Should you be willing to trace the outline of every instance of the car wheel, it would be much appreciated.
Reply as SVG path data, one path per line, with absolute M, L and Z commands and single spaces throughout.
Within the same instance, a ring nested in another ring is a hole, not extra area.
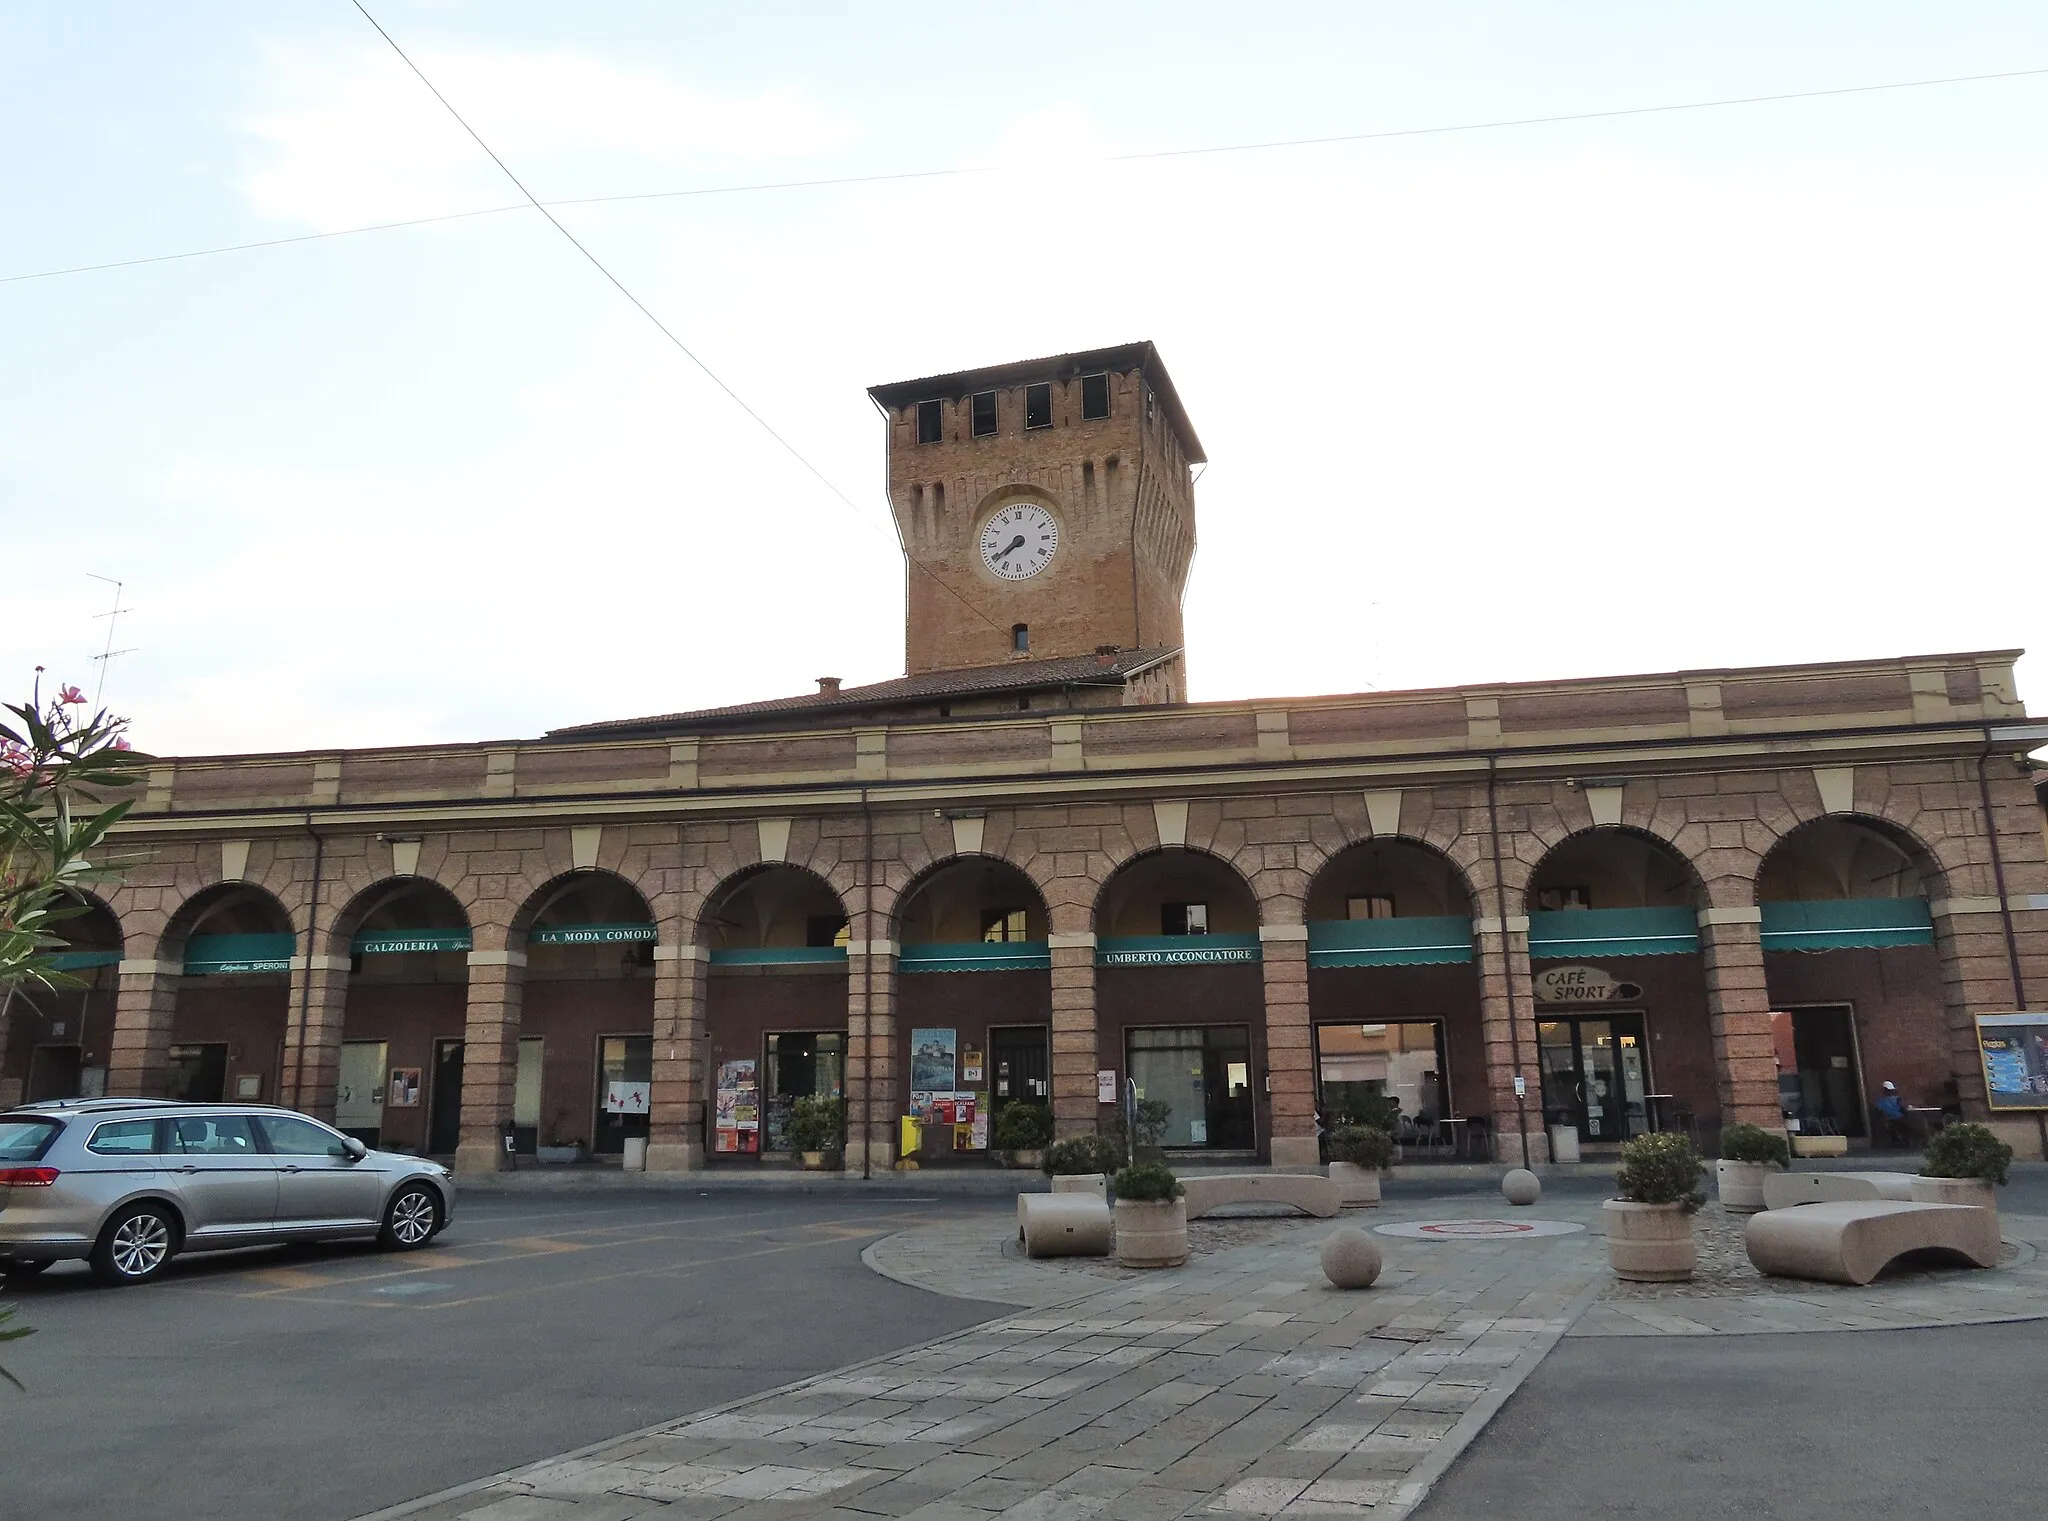
M 389 1250 L 412 1250 L 426 1246 L 440 1228 L 441 1204 L 432 1186 L 421 1183 L 411 1183 L 400 1188 L 389 1202 L 379 1236 L 379 1243 Z
M 143 1283 L 157 1276 L 176 1252 L 177 1226 L 168 1211 L 159 1204 L 138 1204 L 120 1212 L 107 1224 L 94 1248 L 90 1261 L 94 1277 L 103 1284 L 122 1286 Z
M 48 1259 L 32 1259 L 0 1258 L 0 1277 L 23 1279 L 33 1278 L 47 1270 L 53 1263 Z

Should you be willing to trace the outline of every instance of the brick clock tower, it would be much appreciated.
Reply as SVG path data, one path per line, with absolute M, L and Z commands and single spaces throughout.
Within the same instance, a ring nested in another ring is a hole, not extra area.
M 869 394 L 888 419 L 888 474 L 892 506 L 907 558 L 907 676 L 1126 650 L 1179 651 L 1182 645 L 1182 598 L 1196 542 L 1191 467 L 1206 458 L 1153 344 L 1140 343 L 873 387 Z M 1185 700 L 1185 668 L 1177 655 L 1162 668 L 1164 701 Z

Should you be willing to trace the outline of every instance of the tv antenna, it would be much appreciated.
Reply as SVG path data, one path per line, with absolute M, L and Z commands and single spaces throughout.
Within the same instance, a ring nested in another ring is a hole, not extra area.
M 99 708 L 107 672 L 112 659 L 135 651 L 133 647 L 117 650 L 113 648 L 119 617 L 136 609 L 122 605 L 124 583 L 119 580 L 88 572 L 90 578 L 100 580 L 115 587 L 113 607 L 107 612 L 94 616 L 108 620 L 107 633 L 102 652 L 90 658 L 99 668 L 93 703 L 95 710 Z

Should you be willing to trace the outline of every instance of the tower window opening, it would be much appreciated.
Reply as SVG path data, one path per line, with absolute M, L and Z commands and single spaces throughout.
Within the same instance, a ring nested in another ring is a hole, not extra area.
M 1111 416 L 1109 382 L 1109 376 L 1105 373 L 1082 376 L 1082 415 L 1085 421 L 1105 419 Z
M 997 393 L 992 391 L 973 394 L 971 401 L 971 429 L 974 437 L 994 436 L 997 431 Z
M 1049 382 L 1027 385 L 1025 392 L 1026 420 L 1024 426 L 1028 429 L 1049 428 L 1053 425 L 1052 388 Z
M 941 400 L 934 399 L 918 402 L 916 409 L 917 440 L 921 445 L 942 442 L 943 404 Z
M 1013 626 L 1012 633 L 1013 650 L 1020 653 L 1029 651 L 1029 633 L 1028 624 L 1021 623 Z

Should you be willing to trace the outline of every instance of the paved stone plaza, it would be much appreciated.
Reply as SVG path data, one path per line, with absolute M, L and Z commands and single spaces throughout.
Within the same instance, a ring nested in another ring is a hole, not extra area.
M 1616 1285 L 1606 1267 L 1597 1200 L 1578 1196 L 1519 1211 L 1480 1195 L 1349 1213 L 1345 1221 L 1269 1221 L 1245 1244 L 1198 1253 L 1183 1270 L 1127 1275 L 1101 1264 L 1025 1262 L 988 1216 L 919 1228 L 880 1240 L 866 1254 L 876 1272 L 946 1294 L 1020 1306 L 1013 1316 L 384 1513 L 433 1521 L 589 1521 L 900 1517 L 923 1521 L 1054 1521 L 1099 1515 L 1129 1521 L 1185 1516 L 1402 1516 L 1410 1510 L 1561 1337 L 1695 1336 L 1936 1326 L 2048 1317 L 2048 1216 L 2006 1216 L 2007 1260 L 1992 1272 L 1909 1273 L 1864 1289 L 1744 1285 L 1726 1273 L 1662 1290 Z M 1375 1233 L 1387 1266 L 1376 1288 L 1347 1294 L 1329 1288 L 1316 1269 L 1316 1245 L 1337 1224 L 1379 1225 L 1473 1221 L 1436 1240 Z M 1557 1234 L 1498 1234 L 1480 1221 L 1580 1226 Z

